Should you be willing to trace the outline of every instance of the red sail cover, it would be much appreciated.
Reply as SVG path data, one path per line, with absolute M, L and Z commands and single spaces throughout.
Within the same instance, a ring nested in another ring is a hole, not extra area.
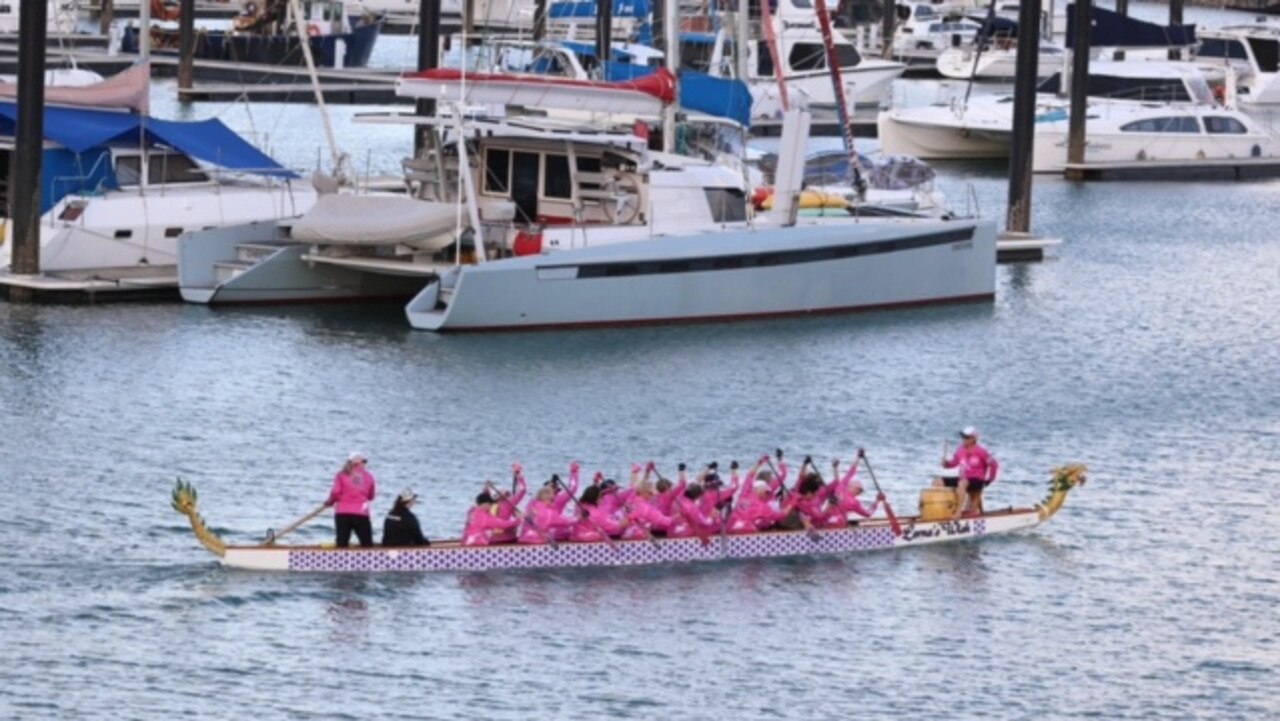
M 405 80 L 423 80 L 447 83 L 463 82 L 481 84 L 487 82 L 509 82 L 517 78 L 523 84 L 563 87 L 578 87 L 585 91 L 596 90 L 630 90 L 651 96 L 666 104 L 675 102 L 676 92 L 675 79 L 667 69 L 661 68 L 652 74 L 627 82 L 610 82 L 557 78 L 534 75 L 516 75 L 500 73 L 469 72 L 464 75 L 461 70 L 440 68 L 402 75 Z

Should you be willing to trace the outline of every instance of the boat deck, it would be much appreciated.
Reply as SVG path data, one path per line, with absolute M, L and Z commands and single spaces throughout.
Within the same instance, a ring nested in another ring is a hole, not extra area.
M 89 302 L 135 300 L 177 299 L 178 277 L 177 267 L 173 265 L 155 265 L 146 267 L 102 268 L 23 275 L 0 270 L 0 288 L 6 296 L 11 288 L 21 288 L 34 291 L 39 300 L 49 302 Z

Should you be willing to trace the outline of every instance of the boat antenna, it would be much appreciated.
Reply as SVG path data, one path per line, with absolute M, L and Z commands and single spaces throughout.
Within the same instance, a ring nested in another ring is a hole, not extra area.
M 317 105 L 318 105 L 327 142 L 332 156 L 334 177 L 340 182 L 345 180 L 345 169 L 350 157 L 338 147 L 327 110 L 322 89 L 320 85 L 310 44 L 310 37 L 307 31 L 306 23 L 299 0 L 289 0 L 290 10 L 293 16 L 295 28 L 298 37 Z

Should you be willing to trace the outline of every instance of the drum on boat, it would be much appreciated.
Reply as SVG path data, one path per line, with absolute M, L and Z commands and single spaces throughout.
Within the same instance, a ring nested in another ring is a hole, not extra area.
M 921 520 L 928 521 L 944 520 L 952 518 L 955 514 L 957 498 L 955 490 L 947 488 L 926 488 L 921 491 L 919 505 L 919 515 Z

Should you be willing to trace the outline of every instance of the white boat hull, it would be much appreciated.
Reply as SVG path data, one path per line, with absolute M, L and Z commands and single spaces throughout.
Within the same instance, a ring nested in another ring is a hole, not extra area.
M 1017 58 L 1016 49 L 1005 50 L 985 49 L 979 57 L 972 47 L 948 48 L 939 54 L 936 63 L 936 70 L 945 78 L 961 80 L 975 79 L 981 81 L 1012 81 L 1017 75 Z M 1038 78 L 1044 78 L 1060 69 L 1063 61 L 1063 53 L 1056 49 L 1047 52 L 1043 51 L 1038 55 L 1036 72 Z
M 974 112 L 960 113 L 950 107 L 933 106 L 925 108 L 898 109 L 880 112 L 877 121 L 877 130 L 883 154 L 906 155 L 927 159 L 983 159 L 1007 157 L 1009 153 L 1011 117 L 1005 118 L 998 113 L 992 114 Z
M 996 227 L 990 222 L 909 222 L 899 223 L 818 223 L 795 227 L 721 232 L 499 260 L 456 269 L 430 285 L 405 308 L 412 327 L 435 331 L 490 331 L 702 321 L 849 311 L 992 298 L 995 292 Z

